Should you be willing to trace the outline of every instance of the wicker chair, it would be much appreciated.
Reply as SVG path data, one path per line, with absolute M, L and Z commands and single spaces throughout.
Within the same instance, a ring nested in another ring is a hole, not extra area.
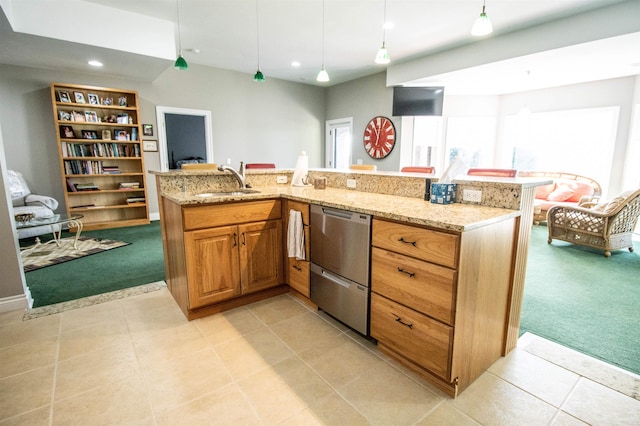
M 552 240 L 556 239 L 594 248 L 604 250 L 604 257 L 611 257 L 611 251 L 626 248 L 631 252 L 633 251 L 632 235 L 640 214 L 640 189 L 633 191 L 628 191 L 607 202 L 597 204 L 593 203 L 584 204 L 580 207 L 573 207 L 558 205 L 550 208 L 547 213 L 548 233 L 548 243 L 551 244 Z

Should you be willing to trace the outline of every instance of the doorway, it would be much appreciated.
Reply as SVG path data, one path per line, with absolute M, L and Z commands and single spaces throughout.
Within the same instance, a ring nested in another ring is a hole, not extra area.
M 348 169 L 351 162 L 351 148 L 353 129 L 353 117 L 331 120 L 326 121 L 326 138 L 325 167 L 336 169 Z
M 161 172 L 177 168 L 178 161 L 190 160 L 214 163 L 211 117 L 211 111 L 158 106 L 156 111 L 158 126 L 159 152 Z

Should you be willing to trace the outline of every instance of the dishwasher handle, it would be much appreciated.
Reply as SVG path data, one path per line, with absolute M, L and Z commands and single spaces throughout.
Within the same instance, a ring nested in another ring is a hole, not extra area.
M 323 207 L 322 210 L 323 214 L 340 218 L 348 220 L 351 220 L 353 215 L 352 213 L 347 211 L 341 210 L 335 210 Z
M 346 281 L 340 277 L 322 268 L 322 276 L 331 281 L 346 288 L 350 288 L 350 283 Z

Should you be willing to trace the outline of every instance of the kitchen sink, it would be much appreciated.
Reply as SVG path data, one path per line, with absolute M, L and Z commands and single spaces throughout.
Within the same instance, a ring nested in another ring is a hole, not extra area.
M 214 192 L 210 192 L 195 194 L 196 197 L 202 197 L 204 198 L 211 197 L 236 196 L 249 194 L 260 193 L 260 191 L 251 189 L 239 189 L 241 190 L 226 191 Z

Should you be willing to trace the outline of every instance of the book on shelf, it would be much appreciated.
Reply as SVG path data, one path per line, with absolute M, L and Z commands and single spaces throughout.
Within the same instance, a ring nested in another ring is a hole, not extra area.
M 72 179 L 67 178 L 66 181 L 69 191 L 73 192 L 77 192 L 79 190 L 75 187 L 77 186 L 70 180 Z
M 92 183 L 77 183 L 79 184 L 75 184 L 76 190 L 79 191 L 88 191 L 99 190 L 98 186 Z
M 118 166 L 108 166 L 104 165 L 103 164 L 102 169 L 103 174 L 119 174 L 121 173 Z
M 130 197 L 126 199 L 126 200 L 128 204 L 143 203 L 145 202 L 145 197 Z
M 139 182 L 122 182 L 120 183 L 119 184 L 119 189 L 139 189 L 141 185 L 140 184 Z

